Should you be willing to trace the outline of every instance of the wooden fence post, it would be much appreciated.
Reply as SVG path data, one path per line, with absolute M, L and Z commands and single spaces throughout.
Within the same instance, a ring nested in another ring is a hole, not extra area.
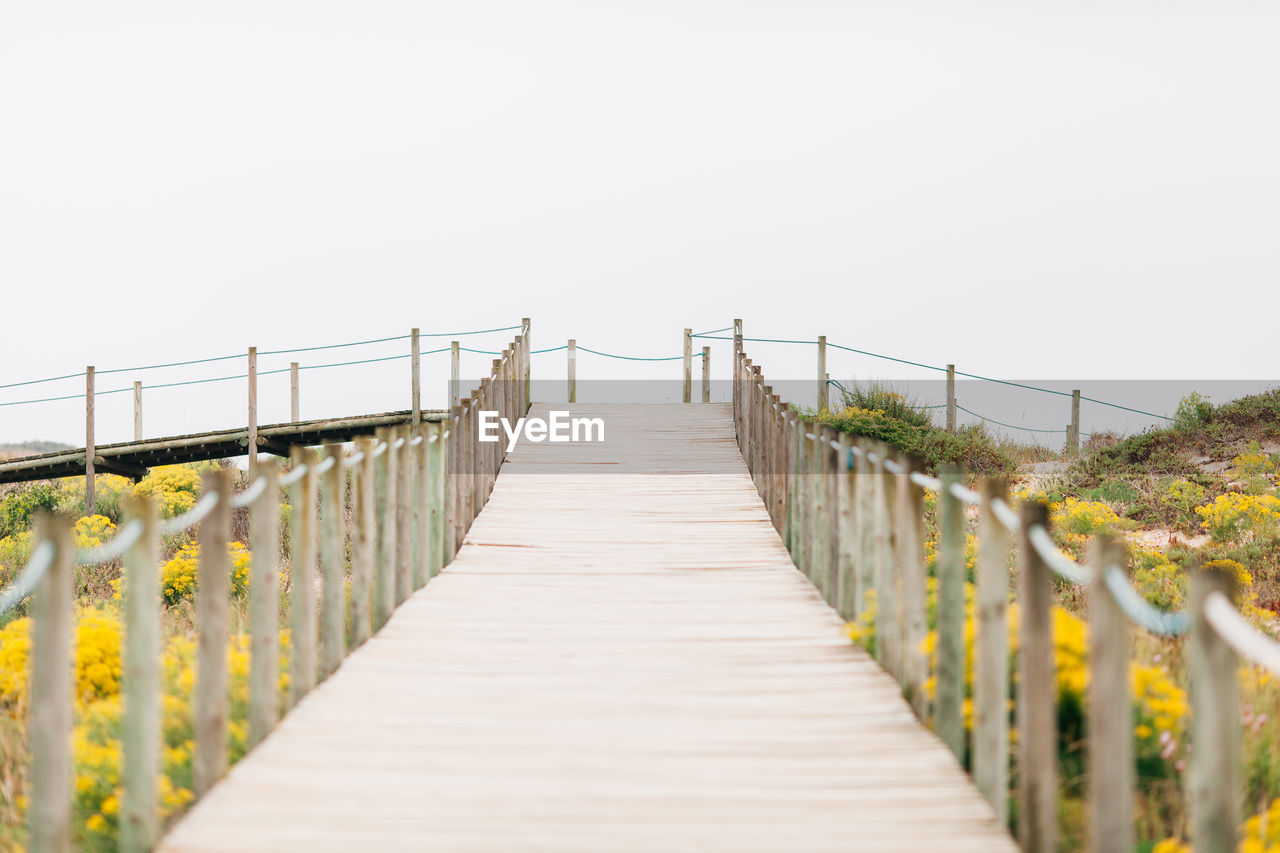
M 937 644 L 935 726 L 937 733 L 962 763 L 964 758 L 965 736 L 963 705 L 966 689 L 965 605 L 964 588 L 966 569 L 966 536 L 962 501 L 951 492 L 952 485 L 963 485 L 962 472 L 954 466 L 945 466 L 938 472 L 941 486 L 937 504 L 939 533 L 936 568 L 938 594 L 936 608 Z
M 1008 728 L 1009 674 L 1008 667 L 1009 533 L 991 509 L 993 499 L 1006 500 L 1008 491 L 1006 480 L 983 480 L 980 487 L 979 544 L 976 571 L 976 627 L 973 694 L 974 718 L 972 764 L 975 784 L 991 805 L 1001 826 L 1007 824 L 1009 787 L 1009 743 Z
M 402 442 L 396 457 L 394 532 L 396 536 L 395 587 L 395 603 L 397 607 L 407 600 L 412 591 L 412 535 L 413 529 L 412 506 L 412 477 L 415 467 L 413 461 L 414 448 L 410 446 L 408 431 L 403 428 L 396 428 L 394 434 L 397 442 Z
M 1019 840 L 1025 853 L 1055 853 L 1057 834 L 1057 780 L 1056 687 L 1053 658 L 1051 570 L 1032 545 L 1029 536 L 1032 528 L 1038 526 L 1048 530 L 1048 508 L 1042 501 L 1023 503 L 1019 536 L 1020 672 L 1017 693 L 1019 791 Z
M 290 705 L 296 704 L 314 687 L 316 675 L 316 618 L 315 573 L 317 562 L 317 520 L 316 515 L 318 478 L 314 472 L 315 462 L 303 447 L 296 446 L 291 449 L 290 457 L 293 469 L 305 465 L 307 470 L 291 488 L 289 499 L 291 507 L 290 532 L 290 614 L 291 636 L 290 681 Z
M 910 472 L 916 467 L 910 458 L 901 454 L 897 461 L 903 473 L 896 475 L 898 564 L 901 572 L 901 605 L 902 621 L 901 680 L 906 696 L 921 720 L 927 719 L 928 698 L 923 687 L 928 674 L 928 664 L 922 648 L 928 631 L 926 594 L 927 582 L 923 550 L 923 531 L 924 497 L 922 487 L 910 482 Z
M 427 454 L 428 458 L 428 478 L 430 489 L 430 524 L 428 577 L 433 577 L 439 573 L 445 564 L 445 536 L 447 512 L 446 465 L 448 456 L 446 447 L 447 421 L 432 424 L 432 430 L 428 438 Z
M 248 418 L 248 469 L 251 475 L 256 472 L 257 460 L 258 413 L 257 404 L 257 347 L 249 347 L 247 358 Z
M 841 617 L 847 621 L 855 619 L 856 601 L 855 565 L 857 558 L 856 526 L 855 473 L 850 461 L 853 438 L 849 433 L 842 431 L 838 435 L 839 448 L 835 475 L 838 481 L 838 540 L 837 601 L 836 608 Z
M 160 651 L 161 610 L 159 592 L 160 539 L 159 526 L 154 500 L 149 497 L 129 498 L 125 506 L 125 518 L 143 523 L 143 535 L 126 551 L 123 568 L 124 656 L 123 691 L 123 793 L 119 815 L 120 850 L 124 853 L 145 853 L 151 850 L 157 840 L 157 775 L 160 769 L 159 751 L 161 738 Z
M 141 381 L 134 381 L 133 386 L 134 418 L 134 428 L 133 433 L 135 441 L 141 441 L 143 437 L 143 424 L 142 395 L 143 385 Z
M 876 571 L 877 559 L 874 510 L 875 502 L 874 470 L 867 455 L 872 446 L 869 441 L 859 439 L 858 443 L 862 451 L 856 458 L 855 498 L 857 502 L 858 531 L 857 535 L 858 555 L 856 578 L 856 612 L 859 617 L 866 611 L 871 603 L 868 593 L 876 588 L 877 578 Z
M 450 409 L 456 409 L 459 405 L 461 399 L 460 388 L 460 342 L 452 341 L 450 345 L 451 358 L 450 375 Z
M 377 562 L 374 580 L 374 630 L 379 630 L 388 621 L 394 608 L 395 594 L 396 550 L 397 539 L 395 527 L 396 511 L 396 453 L 394 448 L 395 434 L 390 427 L 379 427 L 376 431 L 377 443 L 387 445 L 376 461 L 376 530 L 378 538 Z
M 45 514 L 39 517 L 33 542 L 51 541 L 55 550 L 52 562 L 35 586 L 32 602 L 30 685 L 27 734 L 31 758 L 28 816 L 29 849 L 35 853 L 64 853 L 71 848 L 71 805 L 72 659 L 73 580 L 75 559 L 70 517 L 60 514 Z
M 321 595 L 319 669 L 321 679 L 327 678 L 337 669 L 345 655 L 345 612 L 346 598 L 344 581 L 345 547 L 344 539 L 345 527 L 344 497 L 345 485 L 344 456 L 341 445 L 329 445 L 325 447 L 325 454 L 334 462 L 321 476 L 320 493 L 321 504 L 320 533 Z
M 877 658 L 888 672 L 896 676 L 900 674 L 901 618 L 897 575 L 893 547 L 893 521 L 891 512 L 895 496 L 892 480 L 885 466 L 887 447 L 878 441 L 873 447 L 877 458 L 873 471 L 873 507 L 877 640 L 876 644 Z
M 813 439 L 811 443 L 813 456 L 812 494 L 814 499 L 813 530 L 814 557 L 813 562 L 812 580 L 828 603 L 833 602 L 832 581 L 834 567 L 830 558 L 833 546 L 839 547 L 833 540 L 834 529 L 828 522 L 831 512 L 828 486 L 831 481 L 829 471 L 830 447 L 827 443 L 828 435 L 835 432 L 829 427 L 814 421 L 812 425 Z
M 430 576 L 432 484 L 430 476 L 430 448 L 429 439 L 432 434 L 431 425 L 420 425 L 412 431 L 418 441 L 417 446 L 413 449 L 415 466 L 413 476 L 414 495 L 413 499 L 414 553 L 413 566 L 413 591 L 420 589 L 427 583 Z
M 711 349 L 709 345 L 702 347 L 702 403 L 709 403 L 711 398 L 711 374 L 710 361 Z
M 198 580 L 195 593 L 197 637 L 197 665 L 193 703 L 194 725 L 193 788 L 197 797 L 202 796 L 226 773 L 229 705 L 228 693 L 227 651 L 229 627 L 230 563 L 228 544 L 231 537 L 232 512 L 230 502 L 232 491 L 231 468 L 219 468 L 207 472 L 203 479 L 203 492 L 217 494 L 217 502 L 199 527 L 199 553 Z
M 364 454 L 359 463 L 352 468 L 351 491 L 352 498 L 351 587 L 350 603 L 351 617 L 351 648 L 359 646 L 369 638 L 372 628 L 372 591 L 376 549 L 375 502 L 375 474 L 376 462 L 371 455 L 376 442 L 368 439 L 361 439 L 354 443 L 354 449 Z
M 952 433 L 957 432 L 957 403 L 955 383 L 955 364 L 947 364 L 946 369 L 946 431 Z
M 531 358 L 532 354 L 531 345 L 531 318 L 522 318 L 523 332 L 523 345 L 522 350 L 524 354 L 523 374 L 522 378 L 524 389 L 522 408 L 519 414 L 523 416 L 531 404 Z
M 421 423 L 421 376 L 420 353 L 420 329 L 415 327 L 411 331 L 411 423 L 415 426 Z
M 1078 455 L 1080 448 L 1080 415 L 1081 391 L 1077 389 L 1072 391 L 1071 420 L 1069 439 L 1070 451 L 1073 455 Z
M 86 412 L 86 455 L 85 460 L 86 482 L 85 498 L 86 502 L 86 515 L 94 515 L 96 507 L 95 468 L 96 449 L 95 444 L 95 366 L 87 366 L 85 374 L 86 382 L 85 408 Z
M 259 464 L 259 476 L 266 478 L 265 490 L 251 506 L 251 573 L 249 591 L 249 619 L 251 642 L 249 686 L 248 743 L 251 748 L 267 736 L 279 718 L 278 614 L 280 605 L 277 585 L 280 544 L 279 527 L 280 507 L 277 463 L 273 460 L 265 460 Z
M 1190 674 L 1191 728 L 1191 757 L 1188 789 L 1193 841 L 1197 851 L 1233 851 L 1238 843 L 1241 818 L 1241 735 L 1237 654 L 1205 619 L 1204 603 L 1213 592 L 1221 593 L 1234 601 L 1235 578 L 1229 571 L 1217 569 L 1204 570 L 1194 565 L 1190 572 L 1192 584 L 1190 605 L 1193 619 L 1188 652 Z
M 687 328 L 683 330 L 683 392 L 682 401 L 685 403 L 691 403 L 692 381 L 691 365 L 692 353 L 692 329 Z
M 576 403 L 576 339 L 568 339 L 567 346 L 567 394 L 569 403 Z
M 1090 819 L 1090 850 L 1094 853 L 1130 853 L 1135 845 L 1133 790 L 1134 785 L 1133 716 L 1129 684 L 1130 645 L 1128 620 L 1105 582 L 1106 573 L 1113 567 L 1124 568 L 1128 557 L 1122 544 L 1104 537 L 1091 543 L 1090 624 L 1090 670 L 1088 732 L 1087 740 Z
M 299 362 L 290 362 L 290 419 L 292 423 L 297 423 L 300 419 L 300 393 Z
M 819 335 L 817 341 L 817 378 L 818 384 L 817 407 L 819 411 L 829 409 L 829 387 L 827 383 L 826 354 L 827 344 L 826 335 Z
M 769 437 L 773 453 L 774 486 L 772 499 L 774 504 L 776 525 L 779 532 L 785 539 L 787 522 L 787 491 L 789 476 L 789 446 L 786 440 L 787 436 L 785 425 L 787 414 L 785 407 L 781 405 L 778 395 L 770 391 L 768 396 L 772 415 L 771 433 Z

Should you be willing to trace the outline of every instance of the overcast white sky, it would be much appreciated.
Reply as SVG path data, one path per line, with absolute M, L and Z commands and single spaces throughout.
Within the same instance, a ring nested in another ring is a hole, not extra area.
M 678 355 L 681 327 L 716 328 L 743 316 L 749 335 L 813 338 L 1010 378 L 1266 378 L 1274 375 L 1280 220 L 1279 5 L 1261 2 L 709 2 L 308 2 L 7 3 L 0 15 L 0 280 L 3 284 L 0 384 L 98 368 L 398 335 L 508 325 L 532 315 L 537 347 L 571 338 L 606 352 Z M 407 407 L 407 365 L 394 363 L 305 375 L 304 417 Z M 151 435 L 235 425 L 244 418 L 241 382 L 150 392 L 146 428 Z M 0 408 L 0 441 L 39 437 L 82 442 L 82 401 Z M 811 351 L 756 344 L 752 352 L 774 377 L 812 375 Z M 231 363 L 100 378 L 100 389 L 239 372 Z M 580 355 L 580 377 L 676 376 L 679 363 L 635 367 Z M 100 399 L 99 442 L 131 436 L 129 394 Z M 832 355 L 832 376 L 914 376 L 889 364 Z M 287 380 L 263 379 L 263 421 L 287 418 Z M 0 402 L 81 390 L 75 381 L 0 391 Z M 304 364 L 400 352 L 395 344 L 302 357 Z M 427 367 L 427 403 L 443 401 L 447 357 Z M 535 361 L 539 376 L 563 376 L 562 353 Z M 727 370 L 727 348 L 719 346 L 716 374 Z

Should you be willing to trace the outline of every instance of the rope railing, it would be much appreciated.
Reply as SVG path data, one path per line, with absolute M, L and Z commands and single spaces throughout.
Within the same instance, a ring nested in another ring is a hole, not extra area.
M 490 410 L 511 421 L 525 414 L 529 405 L 528 320 L 479 384 L 440 419 L 377 428 L 374 438 L 355 438 L 349 451 L 333 444 L 319 457 L 298 446 L 290 449 L 291 469 L 282 473 L 273 459 L 252 465 L 249 485 L 236 494 L 229 467 L 206 472 L 199 498 L 185 513 L 160 521 L 154 499 L 136 498 L 124 507 L 126 519 L 111 540 L 89 549 L 75 549 L 69 517 L 58 513 L 39 516 L 30 560 L 0 595 L 0 615 L 32 597 L 31 697 L 47 697 L 41 711 L 72 719 L 71 692 L 57 686 L 71 672 L 70 649 L 56 637 L 68 632 L 75 605 L 71 575 L 77 564 L 97 565 L 122 559 L 122 612 L 130 627 L 125 633 L 123 692 L 131 691 L 122 718 L 121 849 L 150 850 L 158 836 L 159 718 L 133 709 L 159 706 L 160 601 L 155 572 L 160 560 L 160 538 L 199 527 L 195 611 L 197 646 L 194 728 L 193 791 L 202 796 L 226 770 L 228 711 L 208 707 L 227 698 L 226 626 L 230 623 L 230 566 L 226 543 L 232 539 L 232 510 L 248 510 L 251 554 L 246 618 L 251 650 L 247 721 L 249 747 L 268 735 L 281 713 L 337 669 L 347 652 L 347 625 L 353 648 L 385 624 L 394 610 L 453 559 L 470 525 L 487 500 L 505 456 L 504 445 L 478 441 L 477 413 Z M 73 794 L 66 774 L 46 770 L 71 765 L 70 738 L 47 727 L 32 727 L 27 741 L 33 767 L 28 795 L 33 803 L 69 803 Z M 287 490 L 293 511 L 288 556 L 297 578 L 318 569 L 320 596 L 305 582 L 290 584 L 290 676 L 287 696 L 280 696 L 278 633 L 279 504 L 281 490 Z M 43 840 L 70 837 L 70 808 L 29 808 L 31 849 L 49 849 Z M 350 540 L 349 598 L 344 545 Z
M 714 333 L 696 333 L 689 337 L 713 340 L 770 343 L 796 345 L 811 345 L 819 347 L 820 361 L 819 381 L 825 384 L 828 380 L 825 375 L 825 348 L 830 348 L 878 359 L 947 374 L 949 383 L 956 376 L 1052 395 L 1078 399 L 1107 407 L 1168 421 L 1172 421 L 1173 417 L 1071 392 L 1064 391 L 957 370 L 952 366 L 942 366 L 886 355 L 828 341 L 823 336 L 815 340 L 735 336 L 725 336 Z M 1005 424 L 999 425 L 1034 432 L 1057 433 L 1069 433 L 1069 430 L 1039 430 Z M 969 412 L 973 416 L 996 423 L 1001 422 Z M 740 321 L 737 321 L 733 329 L 741 329 Z M 920 408 L 941 408 L 946 404 Z M 714 332 L 727 331 L 723 329 Z
M 1007 820 L 1009 799 L 1009 658 L 1007 616 L 1011 577 L 1018 579 L 1020 687 L 1016 698 L 1019 838 L 1027 849 L 1056 850 L 1057 807 L 1056 698 L 1051 614 L 1056 576 L 1088 592 L 1092 673 L 1088 713 L 1090 849 L 1130 850 L 1135 846 L 1132 784 L 1134 759 L 1128 624 L 1155 636 L 1188 643 L 1192 689 L 1191 836 L 1197 851 L 1234 850 L 1240 819 L 1235 793 L 1242 785 L 1236 760 L 1240 737 L 1235 656 L 1280 675 L 1280 644 L 1256 628 L 1232 602 L 1233 575 L 1218 569 L 1191 570 L 1192 600 L 1187 610 L 1165 611 L 1148 602 L 1127 577 L 1124 545 L 1103 536 L 1083 564 L 1056 546 L 1046 503 L 1029 500 L 1016 510 L 1009 504 L 1003 481 L 983 480 L 969 488 L 958 469 L 945 466 L 933 477 L 881 442 L 854 437 L 789 408 L 738 344 L 734 354 L 734 423 L 739 445 L 766 508 L 798 568 L 849 623 L 874 632 L 874 656 L 902 685 L 904 696 L 962 761 L 968 755 L 974 780 L 1001 820 Z M 936 643 L 930 660 L 921 651 L 927 626 L 926 573 L 923 557 L 924 491 L 937 494 Z M 966 507 L 976 507 L 977 549 L 972 569 L 966 569 Z M 965 618 L 977 621 L 973 652 L 965 649 Z M 966 617 L 965 576 L 972 571 L 972 616 Z M 972 731 L 966 733 L 965 698 L 973 702 Z M 1007 553 L 1016 544 L 1017 574 L 1011 575 Z M 971 677 L 964 661 L 973 654 Z
M 96 369 L 98 375 L 138 372 L 240 359 L 245 357 L 244 353 L 234 354 L 143 365 L 125 368 Z M 362 346 L 406 340 L 412 336 L 405 334 L 343 343 L 260 351 L 259 356 L 283 355 Z M 510 326 L 457 332 L 419 332 L 418 337 L 463 337 L 522 329 L 523 325 Z M 85 371 L 5 384 L 0 384 L 0 390 L 84 377 Z

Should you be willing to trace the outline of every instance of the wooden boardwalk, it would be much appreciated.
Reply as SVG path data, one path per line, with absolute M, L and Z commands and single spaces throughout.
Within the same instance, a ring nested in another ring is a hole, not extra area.
M 605 444 L 523 444 L 512 454 L 455 562 L 398 610 L 388 625 L 315 690 L 172 831 L 159 849 L 171 851 L 397 850 L 798 850 L 1012 850 L 1016 848 L 945 747 L 916 721 L 893 680 L 840 633 L 840 620 L 790 562 L 738 454 L 728 405 L 579 405 L 554 407 L 607 418 Z

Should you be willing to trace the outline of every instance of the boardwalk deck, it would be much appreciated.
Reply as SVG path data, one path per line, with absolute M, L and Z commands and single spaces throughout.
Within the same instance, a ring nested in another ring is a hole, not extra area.
M 169 834 L 162 851 L 394 850 L 1012 850 L 1015 846 L 944 746 L 918 724 L 889 675 L 841 636 L 839 620 L 792 564 L 769 521 L 735 445 L 727 405 L 578 405 L 560 408 L 607 417 L 609 440 L 601 445 L 521 445 L 515 450 L 453 564 L 399 609 L 385 629 L 354 653 Z

